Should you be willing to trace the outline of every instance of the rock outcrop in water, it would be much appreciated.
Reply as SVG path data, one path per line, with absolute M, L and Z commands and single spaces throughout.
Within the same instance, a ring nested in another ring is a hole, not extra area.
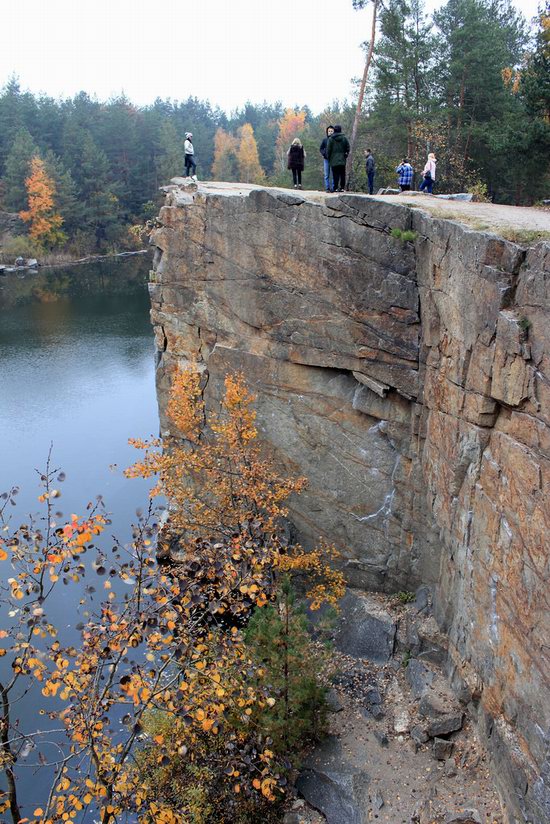
M 449 672 L 457 688 L 468 693 L 493 757 L 499 781 L 513 816 L 542 824 L 550 818 L 550 677 L 548 603 L 550 512 L 550 243 L 528 249 L 398 204 L 355 195 L 303 196 L 236 184 L 232 187 L 172 187 L 152 240 L 156 250 L 151 296 L 158 353 L 158 390 L 162 415 L 172 371 L 176 365 L 194 359 L 206 370 L 206 402 L 216 404 L 227 371 L 242 369 L 256 394 L 260 434 L 285 469 L 308 476 L 309 490 L 294 502 L 290 517 L 298 536 L 306 545 L 322 535 L 339 545 L 347 577 L 353 586 L 385 591 L 413 590 L 423 583 L 433 587 L 436 619 L 449 640 Z M 413 244 L 392 236 L 391 229 L 415 231 Z

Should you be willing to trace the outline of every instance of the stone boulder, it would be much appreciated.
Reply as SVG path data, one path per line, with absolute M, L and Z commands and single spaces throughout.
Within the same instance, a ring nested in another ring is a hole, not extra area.
M 296 788 L 309 804 L 322 813 L 329 824 L 367 824 L 368 819 L 367 806 L 368 800 L 369 774 L 359 766 L 348 763 L 337 738 L 331 735 L 305 762 L 296 784 Z
M 339 624 L 335 639 L 336 646 L 340 651 L 359 659 L 365 659 L 381 664 L 388 662 L 393 654 L 397 627 L 394 619 L 373 597 L 350 589 L 341 601 L 342 618 Z

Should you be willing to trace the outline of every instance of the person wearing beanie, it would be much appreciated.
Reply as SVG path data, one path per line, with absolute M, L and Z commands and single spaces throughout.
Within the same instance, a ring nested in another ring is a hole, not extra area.
M 335 125 L 333 134 L 329 137 L 327 145 L 327 158 L 332 169 L 334 184 L 334 191 L 342 192 L 345 188 L 345 178 L 346 162 L 350 149 L 350 145 L 347 137 L 343 134 L 341 125 Z
M 323 158 L 324 172 L 325 191 L 330 192 L 334 191 L 334 185 L 330 178 L 331 172 L 331 168 L 327 156 L 327 146 L 329 137 L 334 133 L 334 127 L 330 124 L 326 129 L 326 135 L 320 145 L 319 151 Z
M 185 132 L 185 139 L 184 147 L 185 157 L 185 163 L 186 177 L 191 177 L 195 182 L 197 181 L 196 172 L 196 163 L 194 153 L 194 149 L 192 141 L 193 135 L 189 132 Z
M 419 191 L 423 191 L 427 194 L 432 194 L 434 184 L 436 177 L 436 168 L 437 160 L 434 153 L 428 153 L 428 159 L 423 170 L 423 179 L 419 187 Z

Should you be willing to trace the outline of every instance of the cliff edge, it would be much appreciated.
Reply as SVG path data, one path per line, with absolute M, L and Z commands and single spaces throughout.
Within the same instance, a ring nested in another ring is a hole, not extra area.
M 550 520 L 550 242 L 527 248 L 393 200 L 348 194 L 331 196 L 227 184 L 190 185 L 174 180 L 151 240 L 156 249 L 150 293 L 158 354 L 157 378 L 162 424 L 171 374 L 176 365 L 195 359 L 205 370 L 207 403 L 217 404 L 226 371 L 242 370 L 255 393 L 260 435 L 284 468 L 309 477 L 309 488 L 292 506 L 291 521 L 299 539 L 307 545 L 321 535 L 339 545 L 347 577 L 352 586 L 389 592 L 429 585 L 433 588 L 436 620 L 449 639 L 448 675 L 467 698 L 490 750 L 512 819 L 541 823 L 550 820 L 550 674 L 548 600 Z

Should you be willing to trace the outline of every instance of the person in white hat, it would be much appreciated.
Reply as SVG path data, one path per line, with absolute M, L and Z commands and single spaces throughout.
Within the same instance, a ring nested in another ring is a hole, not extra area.
M 185 132 L 185 139 L 184 147 L 185 157 L 185 163 L 186 177 L 191 177 L 195 182 L 197 181 L 196 170 L 196 163 L 194 155 L 194 149 L 192 141 L 193 135 L 189 132 Z

